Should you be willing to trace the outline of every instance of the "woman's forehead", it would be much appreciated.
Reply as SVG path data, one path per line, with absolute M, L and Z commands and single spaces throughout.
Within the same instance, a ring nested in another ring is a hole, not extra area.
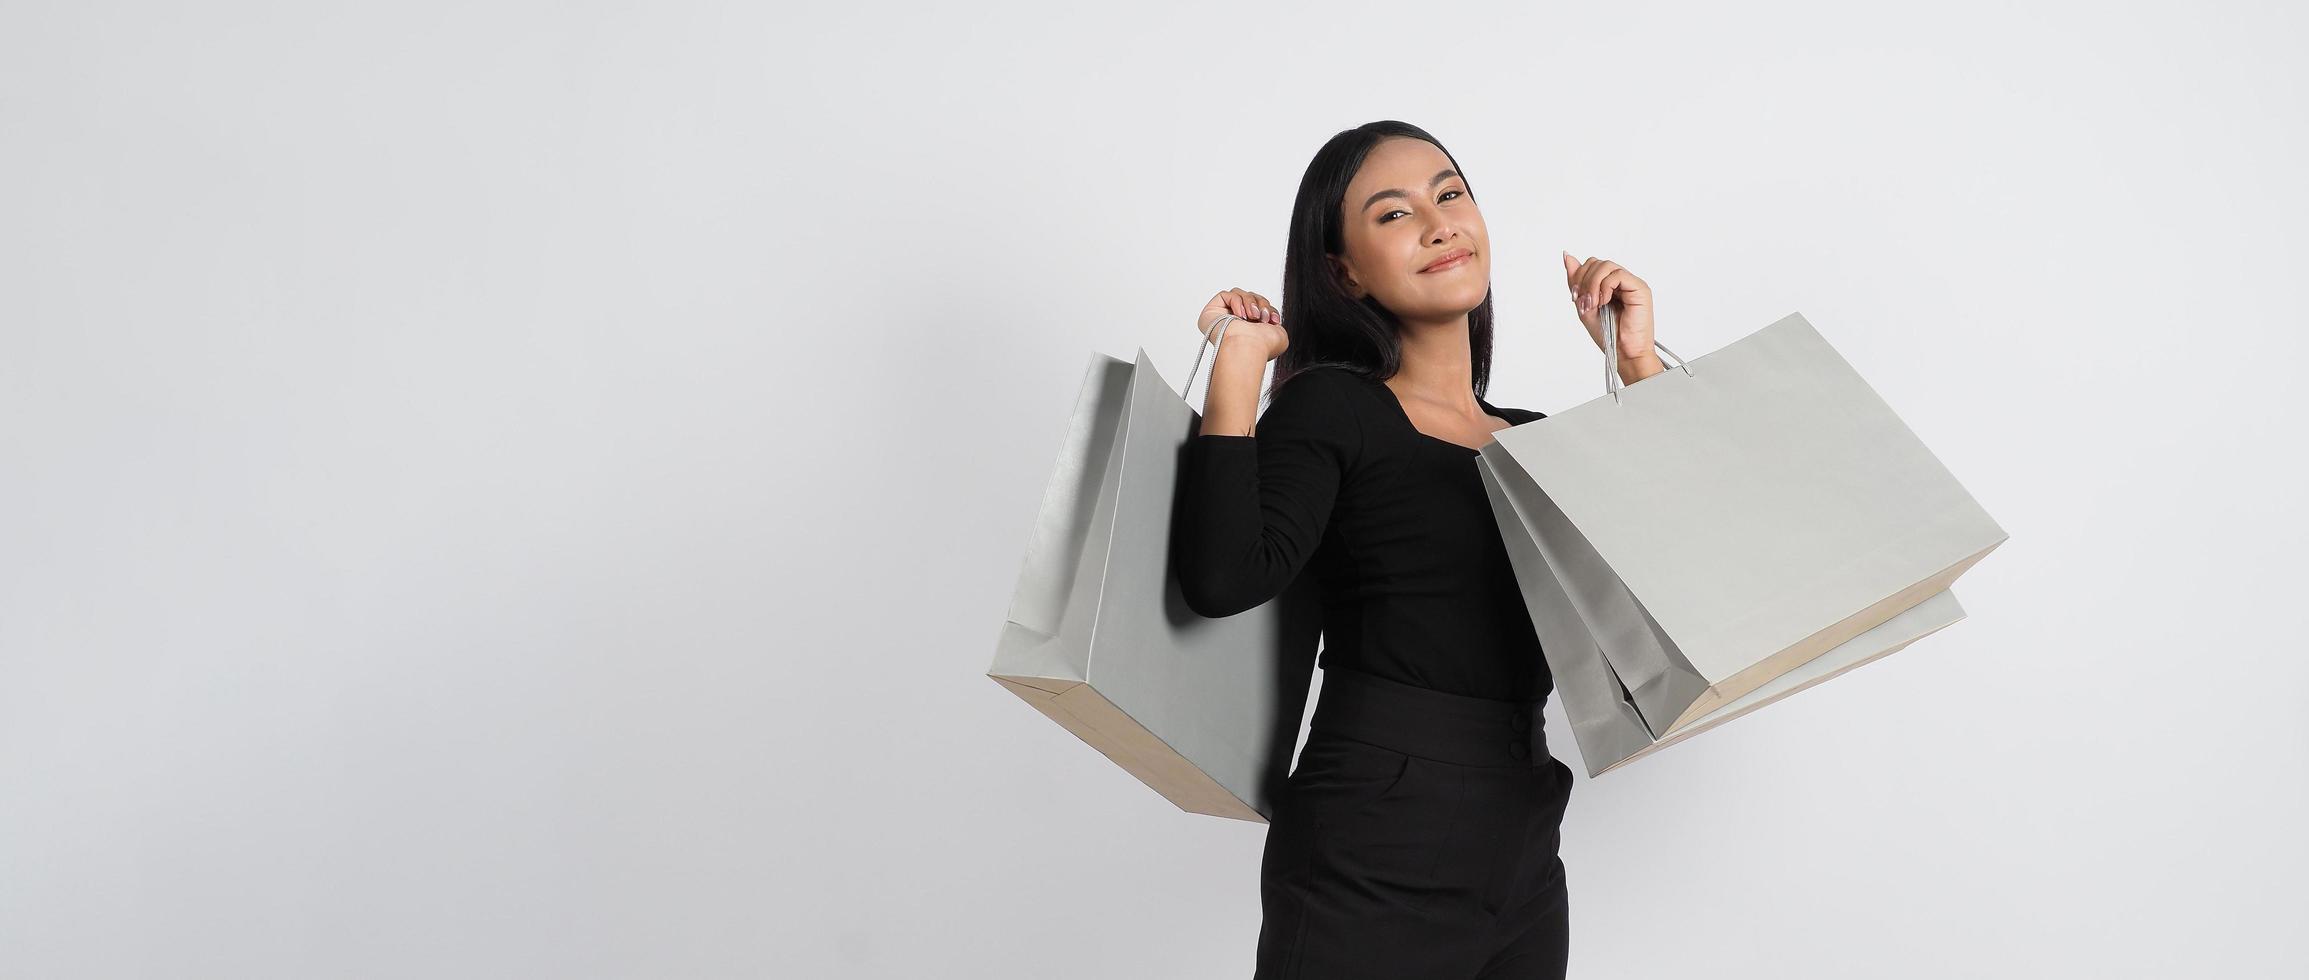
M 1359 201 L 1372 192 L 1385 189 L 1416 191 L 1426 187 L 1441 171 L 1452 168 L 1449 158 L 1432 144 L 1417 139 L 1389 139 L 1374 147 L 1363 162 L 1349 186 L 1348 195 L 1352 201 Z

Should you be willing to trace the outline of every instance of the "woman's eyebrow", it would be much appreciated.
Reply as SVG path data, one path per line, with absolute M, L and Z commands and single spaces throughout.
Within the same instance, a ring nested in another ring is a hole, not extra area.
M 1408 192 L 1398 189 L 1386 189 L 1375 193 L 1362 205 L 1362 210 L 1366 210 L 1381 199 L 1389 197 L 1408 198 Z M 1446 168 L 1435 175 L 1430 181 L 1428 186 L 1433 187 L 1452 177 L 1457 176 L 1456 169 Z

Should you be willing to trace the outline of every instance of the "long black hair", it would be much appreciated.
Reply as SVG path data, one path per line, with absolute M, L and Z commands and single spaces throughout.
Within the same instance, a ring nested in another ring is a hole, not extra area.
M 1408 137 L 1425 141 L 1444 153 L 1474 199 L 1472 184 L 1446 148 L 1424 129 L 1405 122 L 1381 119 L 1335 134 L 1318 150 L 1302 177 L 1291 216 L 1283 274 L 1283 320 L 1290 339 L 1288 349 L 1275 360 L 1275 387 L 1302 371 L 1319 367 L 1343 369 L 1379 381 L 1393 376 L 1401 367 L 1400 320 L 1371 296 L 1358 300 L 1349 293 L 1326 257 L 1344 251 L 1343 200 L 1348 186 L 1373 147 L 1388 137 Z M 1474 392 L 1480 398 L 1487 388 L 1493 341 L 1493 300 L 1488 286 L 1483 302 L 1470 312 L 1468 328 Z

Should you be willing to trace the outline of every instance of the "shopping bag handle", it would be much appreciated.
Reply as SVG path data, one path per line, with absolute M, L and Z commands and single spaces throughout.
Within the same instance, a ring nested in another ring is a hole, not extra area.
M 1616 405 L 1620 400 L 1620 391 L 1625 385 L 1621 380 L 1617 370 L 1616 317 L 1613 304 L 1607 303 L 1600 308 L 1601 320 L 1600 329 L 1604 338 L 1606 393 L 1611 395 Z M 1674 366 L 1683 370 L 1689 376 L 1693 373 L 1681 357 L 1655 339 L 1653 346 L 1675 360 Z

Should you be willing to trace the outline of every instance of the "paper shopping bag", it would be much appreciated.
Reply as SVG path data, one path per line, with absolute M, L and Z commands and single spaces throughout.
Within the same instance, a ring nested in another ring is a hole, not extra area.
M 1187 608 L 1167 560 L 1184 445 L 1196 430 L 1197 413 L 1158 376 L 1142 348 L 1133 363 L 1094 353 L 1038 514 L 989 676 L 1186 811 L 1254 821 L 1267 820 L 1296 744 L 1315 661 L 1321 604 L 1311 575 L 1260 607 L 1219 619 L 1205 618 Z
M 1952 590 L 1944 590 L 1665 737 L 1655 737 L 1612 666 L 1584 624 L 1536 544 L 1536 535 L 1528 530 L 1533 519 L 1516 510 L 1490 460 L 1477 459 L 1523 597 L 1532 614 L 1559 700 L 1588 774 L 1592 778 L 1901 649 L 1920 638 L 1962 619 L 1965 615 Z
M 1511 552 L 1525 552 L 1518 579 L 1547 649 L 1569 713 L 1576 698 L 1589 720 L 1631 710 L 1647 745 L 1726 718 L 1724 708 L 1769 703 L 1774 680 L 1835 650 L 1846 670 L 1962 617 L 1952 595 L 1909 617 L 2008 537 L 1930 451 L 1800 314 L 1792 314 L 1730 345 L 1571 409 L 1500 431 L 1478 458 Z M 1592 773 L 1630 758 L 1614 741 L 1589 760 Z M 1612 683 L 1587 686 L 1604 669 Z

